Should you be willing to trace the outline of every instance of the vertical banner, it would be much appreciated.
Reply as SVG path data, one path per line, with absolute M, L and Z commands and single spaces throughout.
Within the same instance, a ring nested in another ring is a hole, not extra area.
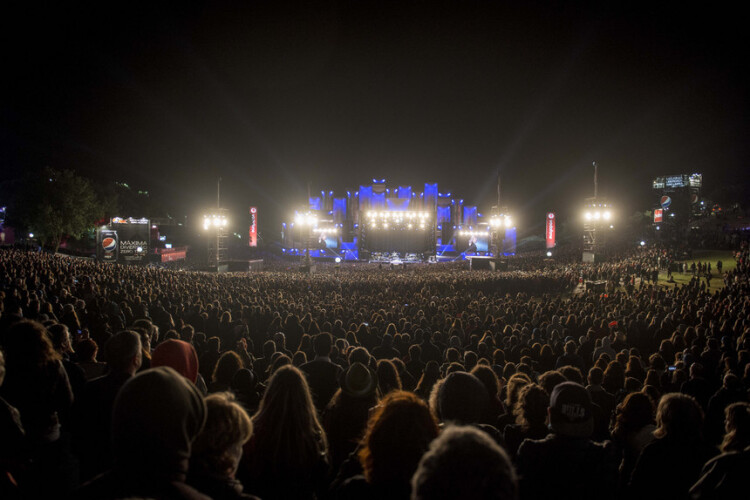
M 257 247 L 257 207 L 250 207 L 249 212 L 250 216 L 249 235 L 249 247 Z
M 116 262 L 118 259 L 119 253 L 118 249 L 119 245 L 117 232 L 113 230 L 99 228 L 97 231 L 97 238 L 98 242 L 97 249 L 97 259 L 104 261 Z
M 546 248 L 550 249 L 555 247 L 555 217 L 554 213 L 548 213 L 546 219 Z
M 654 212 L 654 223 L 657 223 L 662 222 L 663 218 L 663 209 L 655 209 Z

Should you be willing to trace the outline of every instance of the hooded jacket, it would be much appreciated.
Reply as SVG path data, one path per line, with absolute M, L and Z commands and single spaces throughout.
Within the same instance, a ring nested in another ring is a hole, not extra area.
M 129 380 L 120 391 L 115 401 L 112 420 L 112 443 L 115 468 L 84 485 L 73 498 L 111 499 L 132 496 L 169 500 L 174 499 L 186 499 L 195 500 L 208 498 L 184 483 L 188 469 L 191 443 L 200 431 L 205 421 L 205 405 L 199 391 L 185 378 L 169 367 L 158 367 L 141 372 Z

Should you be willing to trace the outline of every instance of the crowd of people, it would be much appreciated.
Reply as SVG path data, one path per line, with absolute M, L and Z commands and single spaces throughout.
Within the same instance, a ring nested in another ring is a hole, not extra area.
M 470 271 L 456 266 L 414 265 L 403 271 L 354 265 L 325 269 L 313 275 L 286 270 L 220 274 L 126 266 L 13 249 L 0 249 L 0 498 L 315 499 L 519 499 L 740 498 L 748 494 L 743 479 L 750 463 L 750 252 L 743 242 L 721 276 L 725 287 L 713 292 L 696 277 L 685 286 L 657 282 L 649 272 L 673 257 L 664 249 L 643 249 L 600 264 L 518 257 L 506 272 Z M 580 283 L 591 280 L 607 281 L 606 293 L 582 290 Z

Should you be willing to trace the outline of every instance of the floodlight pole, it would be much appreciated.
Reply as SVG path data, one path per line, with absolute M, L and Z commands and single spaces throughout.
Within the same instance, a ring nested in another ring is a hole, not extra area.
M 596 199 L 598 196 L 598 165 L 596 161 L 593 161 L 594 171 L 594 198 Z

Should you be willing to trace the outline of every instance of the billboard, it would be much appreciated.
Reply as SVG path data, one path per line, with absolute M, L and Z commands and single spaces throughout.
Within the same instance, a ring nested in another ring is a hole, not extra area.
M 554 248 L 556 244 L 555 237 L 555 233 L 556 229 L 555 224 L 555 217 L 554 213 L 548 213 L 546 219 L 546 248 L 549 249 Z
M 249 232 L 249 247 L 257 247 L 257 238 L 258 234 L 257 223 L 257 207 L 250 207 L 249 212 L 250 217 Z
M 109 229 L 102 229 L 97 230 L 97 257 L 99 260 L 113 262 L 117 261 L 119 252 L 118 243 L 118 236 L 116 231 Z
M 150 234 L 150 220 L 143 218 L 139 219 L 131 218 L 126 219 L 120 218 L 113 218 L 109 228 L 115 231 L 118 239 L 118 246 L 119 254 L 117 258 L 118 262 L 137 263 L 144 262 L 149 252 Z

